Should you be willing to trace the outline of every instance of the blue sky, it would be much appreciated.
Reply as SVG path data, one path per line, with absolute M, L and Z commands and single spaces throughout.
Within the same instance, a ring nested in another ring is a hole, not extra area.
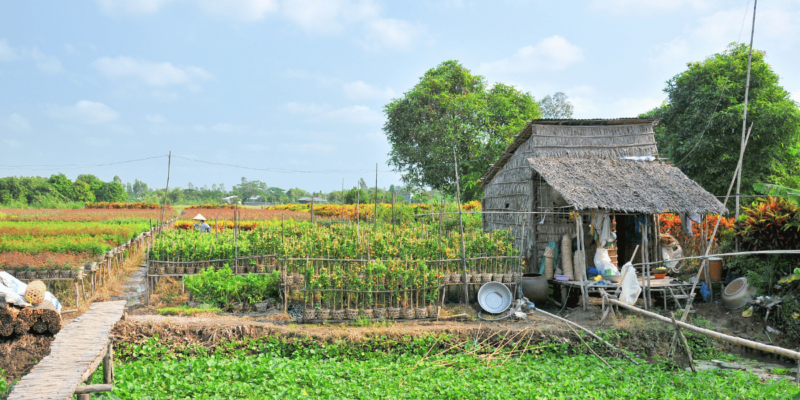
M 3 2 L 0 22 L 0 176 L 92 173 L 107 181 L 119 174 L 124 182 L 139 179 L 163 188 L 167 161 L 165 157 L 112 165 L 102 164 L 174 154 L 170 186 L 225 184 L 229 188 L 244 176 L 284 188 L 295 187 L 325 191 L 354 186 L 360 176 L 373 183 L 375 164 L 379 164 L 379 186 L 399 183 L 399 176 L 385 165 L 390 148 L 382 132 L 382 106 L 411 88 L 426 70 L 452 58 L 490 81 L 513 84 L 539 98 L 563 90 L 575 105 L 575 118 L 634 116 L 663 102 L 664 82 L 684 69 L 686 64 L 722 50 L 732 41 L 749 41 L 752 0 L 666 0 L 508 1 L 254 0 L 99 0 L 95 1 Z M 767 51 L 767 59 L 795 100 L 800 100 L 800 54 L 800 1 L 762 1 L 757 12 L 755 47 Z M 189 159 L 261 169 L 255 170 L 197 163 Z

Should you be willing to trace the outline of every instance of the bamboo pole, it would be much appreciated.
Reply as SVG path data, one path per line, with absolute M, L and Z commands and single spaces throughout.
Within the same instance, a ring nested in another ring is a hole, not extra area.
M 378 217 L 378 163 L 376 163 L 375 185 L 374 212 L 374 224 L 377 229 Z
M 755 0 L 753 10 L 753 19 L 751 29 L 751 37 L 748 56 L 748 62 L 747 69 L 745 90 L 743 108 L 743 120 L 740 153 L 740 160 L 743 159 L 746 143 L 746 127 L 748 107 L 749 88 L 750 84 L 751 66 L 754 30 L 756 15 L 757 0 Z M 740 191 L 742 171 L 740 168 L 736 177 L 736 194 L 735 215 L 737 222 L 740 214 Z M 739 238 L 736 236 L 735 243 L 735 250 L 739 251 Z
M 454 160 L 454 165 L 457 191 L 456 193 L 459 216 L 459 229 L 461 241 L 460 245 L 462 266 L 464 283 L 464 303 L 469 304 L 469 295 L 468 291 L 469 285 L 467 281 L 467 269 L 465 257 L 465 246 L 463 226 L 462 211 L 460 199 L 460 187 L 458 169 L 458 165 L 455 148 L 453 148 Z
M 162 224 L 163 226 L 166 204 L 167 200 L 169 183 L 171 166 L 171 152 L 170 150 L 168 157 L 168 173 L 166 186 L 165 191 L 164 202 L 162 206 L 159 229 L 160 231 Z
M 685 337 L 681 331 L 679 326 L 678 326 L 674 317 L 674 313 L 670 312 L 670 318 L 674 327 L 675 325 L 676 332 L 680 338 L 689 360 L 690 367 L 694 373 L 697 373 L 693 360 L 693 357 L 689 346 Z
M 698 327 L 681 321 L 675 321 L 674 325 L 679 327 L 685 329 L 731 343 L 790 358 L 800 361 L 800 352 L 775 346 L 768 345 L 745 339 L 728 335 L 714 331 Z M 652 312 L 646 311 L 639 308 L 614 299 L 610 296 L 602 289 L 600 289 L 601 294 L 611 303 L 631 310 L 642 315 L 650 317 L 669 324 L 673 324 L 671 319 Z
M 621 354 L 635 365 L 639 365 L 639 363 L 632 358 L 627 354 L 610 343 L 606 341 L 598 336 L 593 332 L 586 328 L 578 324 L 568 320 L 544 311 L 540 309 L 536 308 L 535 311 L 570 325 L 572 325 L 584 331 L 591 336 L 613 350 L 618 352 Z

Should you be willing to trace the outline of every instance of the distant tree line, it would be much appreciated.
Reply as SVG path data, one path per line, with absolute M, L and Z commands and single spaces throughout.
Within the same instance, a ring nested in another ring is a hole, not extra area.
M 63 174 L 59 173 L 46 178 L 37 176 L 29 177 L 19 177 L 15 176 L 0 178 L 0 204 L 7 206 L 63 206 L 72 203 L 99 202 L 99 201 L 112 202 L 126 201 L 129 197 L 119 178 L 115 176 L 114 181 L 104 182 L 92 174 L 80 174 L 73 182 Z

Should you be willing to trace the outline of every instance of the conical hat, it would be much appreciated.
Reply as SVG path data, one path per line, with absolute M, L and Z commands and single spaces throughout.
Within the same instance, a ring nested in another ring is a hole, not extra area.
M 194 220 L 200 220 L 204 221 L 207 219 L 201 215 L 203 214 L 199 214 L 192 219 Z

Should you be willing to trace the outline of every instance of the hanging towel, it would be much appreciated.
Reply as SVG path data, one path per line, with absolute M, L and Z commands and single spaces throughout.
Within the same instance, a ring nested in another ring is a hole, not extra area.
M 592 221 L 592 226 L 596 234 L 595 238 L 597 243 L 599 247 L 606 247 L 609 242 L 614 242 L 611 233 L 611 223 L 610 218 L 608 214 L 603 214 L 598 211 L 593 214 Z

